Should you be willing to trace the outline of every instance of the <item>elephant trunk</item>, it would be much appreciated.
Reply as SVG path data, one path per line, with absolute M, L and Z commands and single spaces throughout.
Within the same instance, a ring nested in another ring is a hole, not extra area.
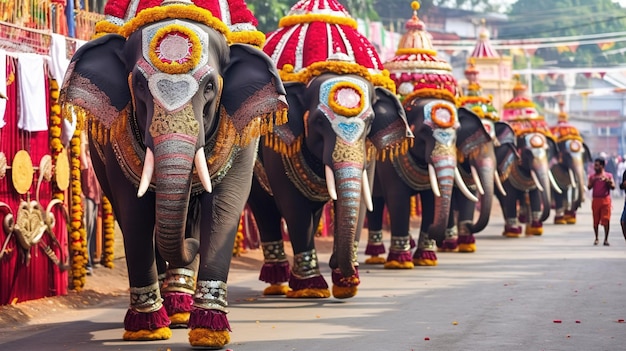
M 184 134 L 165 134 L 155 138 L 155 157 L 156 213 L 156 221 L 155 234 L 157 247 L 162 257 L 167 261 L 176 266 L 185 266 L 192 262 L 195 257 L 199 247 L 198 240 L 190 238 L 185 239 L 185 233 L 187 212 L 190 195 L 193 164 L 197 137 Z
M 456 148 L 437 143 L 433 151 L 432 162 L 432 167 L 437 184 L 439 196 L 437 196 L 437 192 L 433 189 L 435 193 L 434 202 L 434 215 L 433 222 L 428 229 L 430 239 L 443 238 L 448 222 L 451 203 L 452 191 L 453 191 L 456 165 Z M 430 174 L 431 180 L 433 179 L 433 174 Z
M 337 200 L 335 204 L 337 252 L 336 253 L 338 266 L 343 276 L 348 277 L 355 275 L 356 271 L 353 264 L 353 252 L 361 202 L 362 186 L 368 186 L 362 182 L 363 167 L 358 165 L 351 165 L 336 167 L 335 173 L 337 188 Z
M 545 221 L 549 217 L 551 210 L 551 195 L 550 191 L 551 185 L 549 177 L 550 177 L 549 173 L 550 171 L 546 158 L 533 159 L 531 171 L 535 173 L 539 183 L 543 189 L 541 192 L 542 208 L 542 213 L 539 221 Z
M 481 198 L 480 211 L 476 222 L 469 227 L 471 233 L 476 233 L 482 231 L 487 226 L 490 217 L 494 194 L 495 184 L 495 173 L 496 169 L 495 160 L 495 153 L 492 145 L 484 146 L 488 149 L 477 158 L 474 167 L 477 170 L 478 178 L 482 185 L 484 192 Z

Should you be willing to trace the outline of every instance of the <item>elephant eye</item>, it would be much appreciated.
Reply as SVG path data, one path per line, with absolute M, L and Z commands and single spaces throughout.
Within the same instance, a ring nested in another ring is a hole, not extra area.
M 212 82 L 210 82 L 206 84 L 205 89 L 205 93 L 206 93 L 210 92 L 214 90 L 214 83 Z

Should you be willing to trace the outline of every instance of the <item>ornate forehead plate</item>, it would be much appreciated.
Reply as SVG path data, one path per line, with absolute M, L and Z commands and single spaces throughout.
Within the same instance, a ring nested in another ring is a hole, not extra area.
M 337 135 L 348 142 L 353 143 L 360 138 L 365 129 L 365 124 L 364 119 L 368 117 L 372 114 L 368 84 L 364 81 L 350 77 L 330 78 L 322 83 L 320 87 L 319 107 L 330 122 Z
M 457 129 L 459 126 L 457 115 L 457 110 L 455 105 L 445 100 L 439 100 L 427 103 L 424 107 L 424 123 L 432 128 L 450 128 Z

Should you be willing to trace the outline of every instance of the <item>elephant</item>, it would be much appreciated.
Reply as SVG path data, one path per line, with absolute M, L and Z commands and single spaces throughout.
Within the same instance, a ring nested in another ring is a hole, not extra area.
M 511 168 L 507 179 L 501 181 L 505 192 L 495 192 L 502 208 L 505 221 L 503 235 L 507 237 L 518 237 L 523 233 L 518 220 L 518 206 L 520 207 L 521 217 L 529 218 L 525 231 L 526 235 L 543 235 L 543 222 L 549 217 L 551 206 L 551 189 L 561 193 L 560 189 L 556 184 L 549 166 L 550 162 L 557 154 L 559 149 L 552 135 L 542 122 L 526 119 L 510 123 L 515 131 L 517 150 L 519 154 L 519 159 Z
M 465 184 L 457 167 L 457 154 L 464 154 L 464 157 L 480 152 L 481 147 L 490 140 L 479 118 L 467 109 L 458 107 L 450 101 L 442 99 L 425 97 L 421 98 L 405 99 L 404 104 L 407 115 L 407 120 L 415 136 L 415 141 L 406 154 L 377 162 L 373 194 L 374 211 L 367 213 L 368 227 L 368 243 L 365 253 L 371 256 L 365 263 L 382 263 L 379 255 L 385 251 L 382 241 L 382 227 L 383 207 L 386 203 L 389 215 L 391 230 L 391 245 L 384 267 L 390 269 L 412 269 L 414 265 L 433 266 L 437 264 L 437 260 L 435 243 L 443 241 L 450 213 L 453 190 L 455 182 L 465 196 L 477 201 Z M 412 240 L 409 230 L 411 196 L 419 194 L 422 205 L 422 218 L 416 252 L 411 256 Z
M 559 121 L 556 126 L 551 127 L 551 130 L 557 139 L 558 151 L 558 161 L 552 165 L 551 170 L 558 186 L 562 190 L 562 194 L 553 190 L 553 195 L 555 206 L 554 224 L 576 224 L 576 211 L 580 208 L 585 196 L 586 179 L 585 162 L 592 162 L 591 155 L 589 148 L 580 135 L 577 129 L 567 122 L 567 115 L 563 112 L 559 114 Z
M 249 194 L 259 137 L 273 126 L 285 122 L 287 105 L 284 87 L 272 62 L 266 54 L 254 46 L 242 44 L 228 45 L 229 28 L 209 11 L 191 4 L 179 2 L 144 10 L 120 29 L 119 34 L 106 34 L 85 44 L 73 56 L 62 88 L 61 101 L 67 118 L 78 117 L 87 130 L 94 169 L 105 195 L 109 198 L 123 234 L 130 288 L 130 304 L 124 320 L 124 340 L 147 340 L 168 339 L 171 335 L 167 304 L 188 304 L 189 341 L 192 346 L 221 347 L 230 341 L 227 305 L 227 280 L 238 223 Z M 158 280 L 166 266 L 167 272 L 161 287 Z M 163 296 L 178 291 L 184 298 Z
M 334 205 L 334 246 L 329 265 L 332 270 L 332 295 L 336 298 L 349 298 L 355 296 L 360 282 L 356 257 L 356 251 L 367 208 L 371 208 L 371 188 L 374 177 L 376 153 L 408 145 L 411 134 L 405 119 L 405 113 L 396 96 L 386 88 L 376 87 L 360 75 L 326 72 L 312 78 L 307 84 L 299 82 L 284 82 L 289 106 L 288 123 L 275 129 L 275 137 L 267 136 L 260 150 L 249 203 L 257 222 L 265 260 L 258 279 L 270 284 L 264 291 L 264 295 L 285 295 L 292 298 L 330 298 L 327 282 L 320 272 L 314 238 L 325 204 L 331 200 Z M 342 90 L 346 94 L 359 93 L 363 102 L 358 110 L 346 116 L 345 110 L 332 101 L 329 92 Z M 281 231 L 281 217 L 285 220 L 294 255 L 291 270 L 284 249 Z M 281 136 L 290 135 L 286 140 L 297 140 L 290 144 L 280 140 Z M 285 148 L 292 150 L 288 155 L 277 151 Z M 282 284 L 288 281 L 288 287 Z
M 507 123 L 497 121 L 487 118 L 479 118 L 484 125 L 488 140 L 483 133 L 477 133 L 471 136 L 473 143 L 465 146 L 458 145 L 460 157 L 458 165 L 461 175 L 473 195 L 480 199 L 478 203 L 463 195 L 457 186 L 453 189 L 452 204 L 449 221 L 444 240 L 437 243 L 440 251 L 476 252 L 476 247 L 474 235 L 485 229 L 491 217 L 492 205 L 496 189 L 505 195 L 502 182 L 509 173 L 509 169 L 517 159 L 516 142 L 513 130 Z M 459 115 L 461 127 L 459 134 L 462 134 L 469 118 Z M 480 206 L 478 216 L 474 221 L 474 213 L 479 202 Z M 469 146 L 474 147 L 474 150 L 467 150 Z

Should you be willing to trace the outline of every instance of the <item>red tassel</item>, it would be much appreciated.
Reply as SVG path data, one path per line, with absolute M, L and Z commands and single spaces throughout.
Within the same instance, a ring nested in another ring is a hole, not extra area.
M 259 280 L 271 284 L 278 284 L 289 281 L 290 271 L 289 263 L 287 260 L 282 262 L 264 263 L 260 271 Z
M 437 256 L 435 252 L 429 250 L 417 249 L 416 253 L 415 254 L 415 258 L 418 259 L 426 260 L 437 261 Z
M 190 294 L 178 292 L 169 292 L 163 294 L 164 303 L 163 303 L 169 316 L 173 315 L 177 313 L 190 312 L 192 309 L 193 302 L 193 298 Z
M 411 253 L 410 251 L 405 251 L 399 252 L 393 251 L 388 254 L 387 262 L 394 261 L 401 262 L 399 263 L 406 262 L 412 262 L 412 258 Z
M 309 278 L 304 279 L 300 279 L 295 276 L 291 273 L 289 280 L 289 286 L 292 290 L 315 289 L 328 289 L 328 285 L 324 278 L 320 275 Z
M 193 307 L 191 312 L 189 321 L 188 326 L 190 329 L 203 328 L 215 331 L 231 331 L 231 330 L 226 313 L 218 310 L 206 309 L 195 307 Z
M 445 251 L 449 251 L 456 250 L 458 247 L 458 240 L 456 239 L 445 239 L 442 244 L 441 249 Z
M 332 281 L 334 285 L 342 287 L 352 287 L 360 285 L 360 280 L 358 271 L 358 267 L 355 267 L 356 273 L 349 277 L 344 277 L 339 269 L 332 269 Z
M 459 245 L 464 244 L 473 244 L 475 243 L 475 239 L 474 235 L 470 235 L 459 235 L 458 237 L 458 241 L 457 241 Z
M 124 319 L 124 330 L 134 332 L 144 330 L 156 330 L 160 328 L 167 327 L 170 325 L 170 321 L 168 317 L 166 309 L 162 306 L 160 309 L 154 312 L 142 313 L 129 308 Z
M 368 243 L 366 247 L 365 254 L 367 255 L 374 256 L 382 254 L 384 254 L 386 251 L 385 247 L 383 243 L 379 243 L 373 244 Z

